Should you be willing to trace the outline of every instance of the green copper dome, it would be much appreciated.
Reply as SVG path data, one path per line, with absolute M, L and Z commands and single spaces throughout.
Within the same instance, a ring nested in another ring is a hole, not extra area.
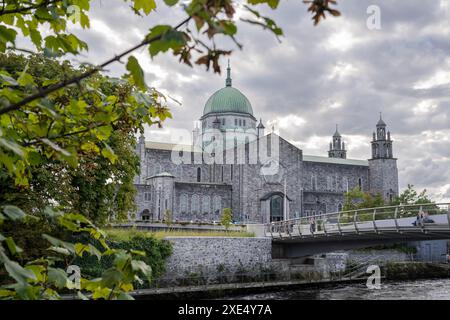
M 203 115 L 206 115 L 210 113 L 224 113 L 228 112 L 249 114 L 253 116 L 253 112 L 252 107 L 249 100 L 237 89 L 232 87 L 231 79 L 230 74 L 230 67 L 228 66 L 227 72 L 226 87 L 223 88 L 215 92 L 207 101 L 205 105 Z

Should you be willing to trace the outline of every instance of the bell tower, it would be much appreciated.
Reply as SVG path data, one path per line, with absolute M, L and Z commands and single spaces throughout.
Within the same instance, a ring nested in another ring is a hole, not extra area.
M 338 130 L 338 125 L 336 125 L 336 130 L 332 138 L 332 142 L 330 144 L 330 148 L 328 152 L 329 159 L 330 158 L 337 158 L 346 159 L 346 154 L 347 152 L 345 148 L 345 144 L 342 140 L 342 136 L 340 134 Z
M 394 197 L 398 195 L 399 192 L 398 187 L 398 178 L 397 159 L 393 157 L 393 143 L 390 132 L 386 130 L 387 126 L 380 113 L 380 118 L 376 126 L 376 132 L 373 133 L 373 139 L 371 143 L 372 152 L 372 156 L 369 160 L 369 175 L 370 179 L 369 184 L 371 193 L 374 194 L 380 193 L 385 200 L 392 201 Z

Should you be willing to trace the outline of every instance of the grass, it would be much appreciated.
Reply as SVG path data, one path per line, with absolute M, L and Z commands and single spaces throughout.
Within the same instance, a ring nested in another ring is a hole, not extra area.
M 254 233 L 247 232 L 233 231 L 182 231 L 176 230 L 154 231 L 146 231 L 134 229 L 125 229 L 114 228 L 106 230 L 107 234 L 112 240 L 119 241 L 127 241 L 136 236 L 153 237 L 157 239 L 162 239 L 166 237 L 254 237 Z

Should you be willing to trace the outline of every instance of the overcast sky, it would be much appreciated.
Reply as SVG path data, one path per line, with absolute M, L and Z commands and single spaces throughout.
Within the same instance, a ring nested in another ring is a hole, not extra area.
M 315 28 L 306 7 L 300 0 L 282 1 L 276 12 L 261 6 L 263 12 L 272 15 L 285 32 L 280 44 L 273 35 L 257 27 L 239 23 L 238 39 L 244 46 L 242 51 L 230 45 L 234 50 L 231 58 L 233 85 L 243 92 L 252 103 L 255 117 L 261 118 L 268 129 L 274 124 L 282 137 L 295 144 L 307 154 L 326 156 L 329 142 L 337 124 L 348 146 L 348 158 L 367 159 L 370 155 L 370 140 L 381 111 L 394 140 L 394 156 L 398 158 L 399 177 L 401 190 L 410 182 L 420 189 L 425 188 L 438 200 L 450 200 L 450 36 L 450 0 L 434 0 L 425 2 L 421 0 L 354 0 L 338 1 L 338 7 L 342 14 L 340 18 L 328 18 Z M 163 129 L 146 129 L 147 140 L 166 141 L 179 129 L 192 130 L 193 124 L 202 114 L 204 104 L 210 95 L 223 86 L 225 76 L 206 72 L 202 66 L 192 68 L 179 64 L 172 54 L 161 55 L 151 60 L 145 49 L 135 53 L 143 66 L 148 84 L 162 90 L 182 102 L 182 106 L 171 103 L 174 119 L 166 121 Z M 90 30 L 75 32 L 89 44 L 89 52 L 76 59 L 98 63 L 140 41 L 150 27 L 159 23 L 174 24 L 185 16 L 180 8 L 170 9 L 159 3 L 159 9 L 146 18 L 136 17 L 122 0 L 98 0 L 93 3 Z M 381 11 L 381 30 L 371 30 L 366 26 L 368 5 L 377 4 Z M 110 76 L 118 76 L 124 72 L 124 65 L 116 64 L 109 69 Z

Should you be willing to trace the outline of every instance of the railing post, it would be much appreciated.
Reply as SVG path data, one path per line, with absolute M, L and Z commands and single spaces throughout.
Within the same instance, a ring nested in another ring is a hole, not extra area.
M 342 232 L 340 224 L 340 220 L 342 212 L 341 210 L 338 214 L 337 224 L 338 228 L 339 234 L 342 235 Z
M 447 205 L 447 216 L 449 227 L 450 230 L 450 205 Z
M 359 231 L 357 225 L 357 216 L 358 210 L 355 210 L 354 219 L 354 227 L 357 234 L 359 234 Z
M 290 226 L 290 221 L 288 220 L 286 221 L 285 222 L 285 230 L 288 236 L 291 237 Z
M 301 218 L 302 220 L 301 216 L 299 219 L 298 228 L 299 236 L 302 237 L 301 226 L 301 220 L 302 222 Z
M 395 209 L 394 218 L 394 220 L 397 232 L 400 233 L 401 233 L 399 227 L 397 218 L 398 212 L 398 205 Z
M 376 222 L 376 209 L 375 207 L 373 214 L 373 224 L 374 230 L 377 234 L 379 233 L 377 228 L 376 224 L 375 220 Z

